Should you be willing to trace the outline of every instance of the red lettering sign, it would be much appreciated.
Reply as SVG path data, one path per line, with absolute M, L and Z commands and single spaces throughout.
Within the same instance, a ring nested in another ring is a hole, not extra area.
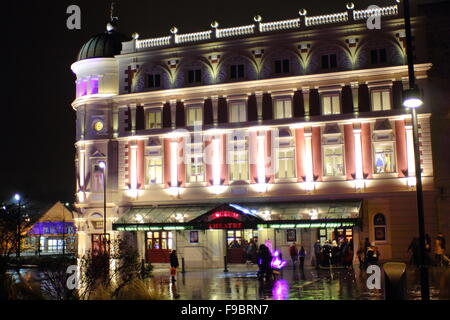
M 243 229 L 243 224 L 239 222 L 237 223 L 231 222 L 229 223 L 212 223 L 208 224 L 208 228 L 211 229 Z
M 240 215 L 237 213 L 229 211 L 218 211 L 210 215 L 211 220 L 215 220 L 221 218 L 228 218 L 239 219 Z

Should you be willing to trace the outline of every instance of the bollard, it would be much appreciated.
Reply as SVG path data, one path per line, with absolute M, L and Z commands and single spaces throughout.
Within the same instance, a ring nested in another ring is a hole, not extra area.
M 182 269 L 181 273 L 184 274 L 186 273 L 185 268 L 185 259 L 186 258 L 182 257 Z
M 225 273 L 229 272 L 227 266 L 227 256 L 224 256 L 224 271 Z
M 384 290 L 385 300 L 407 300 L 406 275 L 406 263 L 400 263 L 390 262 L 383 265 L 384 273 L 384 278 L 385 288 Z

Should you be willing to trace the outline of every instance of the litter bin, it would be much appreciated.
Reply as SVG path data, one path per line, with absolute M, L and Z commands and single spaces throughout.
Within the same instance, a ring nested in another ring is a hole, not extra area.
M 384 292 L 385 296 L 385 300 L 407 300 L 407 292 L 406 269 L 406 264 L 402 263 L 390 262 L 383 265 L 384 273 L 384 281 L 385 287 Z

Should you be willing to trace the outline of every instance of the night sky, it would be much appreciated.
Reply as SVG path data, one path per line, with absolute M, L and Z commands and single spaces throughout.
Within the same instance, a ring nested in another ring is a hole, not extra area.
M 9 201 L 14 193 L 18 192 L 28 199 L 44 201 L 73 201 L 75 189 L 74 153 L 75 133 L 75 113 L 70 105 L 75 95 L 75 78 L 69 66 L 75 61 L 79 48 L 92 36 L 104 31 L 109 17 L 110 0 L 69 1 L 22 1 L 3 1 L 2 6 L 2 54 L 1 127 L 0 201 Z M 253 16 L 260 14 L 265 22 L 298 17 L 298 9 L 306 8 L 309 15 L 345 10 L 346 0 L 260 1 L 255 0 L 191 1 L 117 0 L 115 15 L 119 17 L 119 31 L 128 35 L 138 31 L 141 39 L 169 35 L 170 28 L 175 25 L 181 33 L 208 30 L 211 21 L 217 20 L 222 27 L 251 24 Z M 80 6 L 82 15 L 82 29 L 71 31 L 66 28 L 67 7 L 73 4 Z M 371 4 L 383 5 L 392 4 L 394 0 L 354 0 L 357 9 L 367 8 Z

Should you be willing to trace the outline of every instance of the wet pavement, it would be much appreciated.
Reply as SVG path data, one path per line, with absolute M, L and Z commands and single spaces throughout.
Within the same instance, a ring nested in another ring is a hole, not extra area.
M 285 270 L 274 280 L 267 281 L 257 280 L 257 266 L 236 265 L 229 268 L 229 273 L 224 273 L 222 269 L 216 269 L 193 271 L 189 271 L 184 274 L 178 273 L 176 283 L 172 284 L 168 275 L 169 271 L 163 269 L 155 270 L 149 284 L 156 289 L 165 293 L 172 299 L 189 300 L 262 300 L 266 299 L 277 300 L 383 300 L 383 282 L 381 290 L 369 290 L 366 284 L 368 275 L 358 269 L 354 271 L 340 268 L 317 270 L 311 267 L 305 267 L 303 272 L 290 268 Z M 420 289 L 416 270 L 412 269 L 408 271 L 408 299 L 420 299 Z M 431 291 L 432 299 L 439 299 L 439 291 L 433 284 L 433 272 L 431 272 Z

